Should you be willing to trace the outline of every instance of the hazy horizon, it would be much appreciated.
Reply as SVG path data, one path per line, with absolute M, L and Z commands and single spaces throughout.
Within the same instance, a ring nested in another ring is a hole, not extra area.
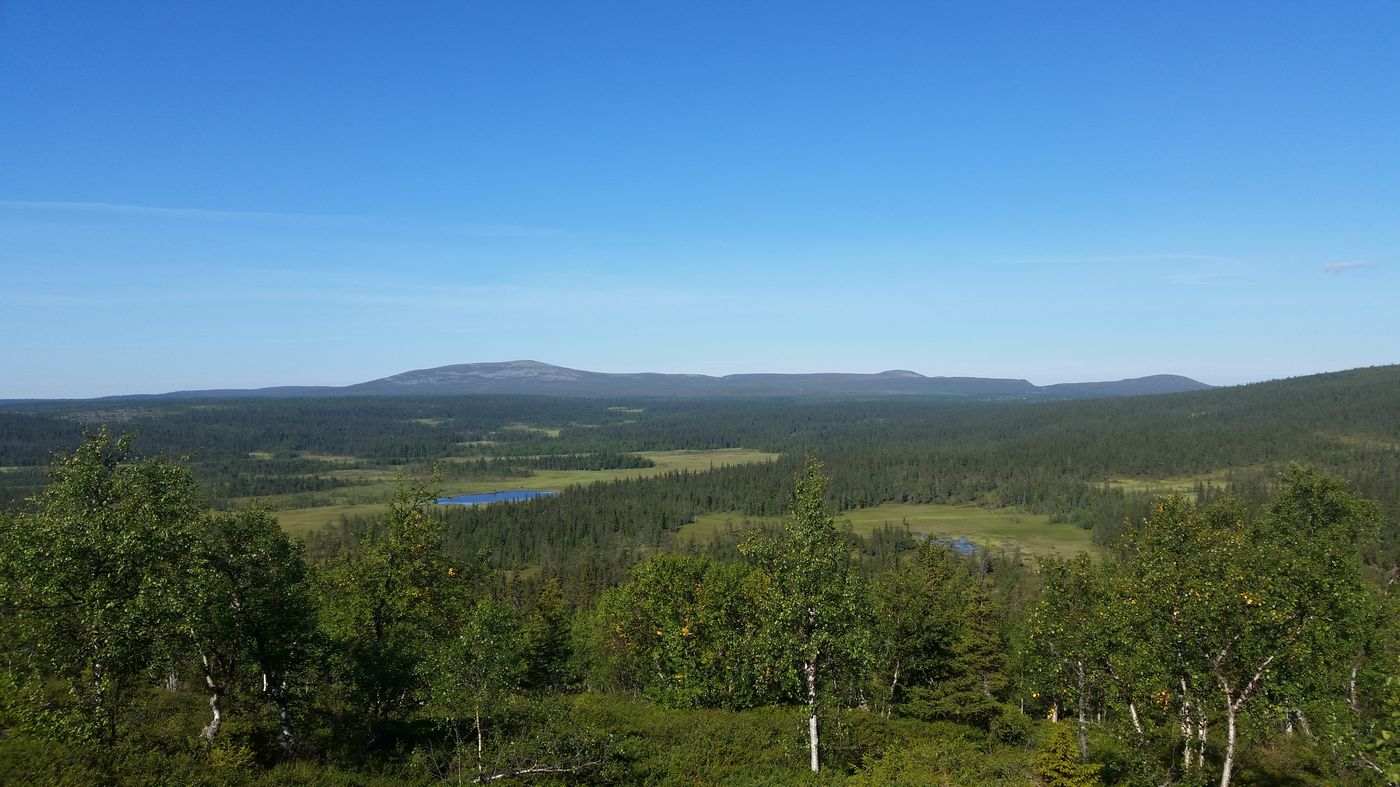
M 396 371 L 342 382 L 278 382 L 265 385 L 207 385 L 198 387 L 105 392 L 70 396 L 0 396 L 0 400 L 39 400 L 79 400 L 126 396 L 157 395 L 187 391 L 227 390 L 236 391 L 286 387 L 340 387 L 373 381 L 420 369 L 401 369 Z M 926 377 L 970 377 L 1012 379 L 1023 379 L 1039 387 L 1065 383 L 1112 382 L 1129 378 L 1089 378 L 1037 380 L 1020 375 L 975 375 L 926 371 L 894 367 L 887 369 L 867 370 L 833 369 L 804 369 L 792 371 L 748 370 L 741 372 L 697 372 L 684 370 L 658 372 L 668 374 L 695 374 L 718 377 L 736 374 L 809 374 L 832 373 L 875 374 L 888 371 L 914 371 Z M 445 366 L 533 361 L 580 371 L 622 374 L 637 373 L 659 373 L 653 369 L 593 369 L 554 363 L 533 358 L 464 362 L 438 365 Z M 1294 375 L 1226 383 L 1221 383 L 1193 378 L 1199 382 L 1218 387 L 1230 387 L 1335 372 L 1364 367 L 1350 367 L 1346 369 L 1331 369 Z M 1133 376 L 1174 375 L 1172 371 L 1165 371 Z M 1388 364 L 1374 364 L 1369 366 L 1383 366 Z M 422 367 L 428 369 L 440 367 Z

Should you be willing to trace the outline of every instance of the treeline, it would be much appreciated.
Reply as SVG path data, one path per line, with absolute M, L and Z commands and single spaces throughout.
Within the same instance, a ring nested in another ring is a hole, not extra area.
M 337 551 L 312 560 L 260 509 L 210 512 L 189 470 L 171 459 L 132 459 L 129 442 L 102 431 L 50 465 L 51 482 L 32 506 L 0 516 L 0 730 L 0 779 L 17 782 L 160 781 L 177 772 L 184 783 L 343 783 L 460 781 L 550 784 L 795 781 L 866 784 L 1143 784 L 1291 780 L 1360 785 L 1400 780 L 1400 644 L 1394 566 L 1369 566 L 1363 558 L 1381 520 L 1377 507 L 1335 477 L 1293 466 L 1261 504 L 1219 492 L 1202 504 L 1184 496 L 1161 498 L 1130 528 L 1115 559 L 1041 562 L 1038 574 L 990 555 L 965 556 L 889 527 L 862 542 L 837 528 L 831 501 L 842 495 L 816 462 L 778 464 L 777 502 L 757 513 L 785 512 L 782 526 L 735 533 L 726 556 L 643 550 L 618 581 L 580 592 L 588 576 L 541 577 L 494 571 L 485 552 L 466 555 L 425 488 L 404 486 L 381 516 L 349 529 Z M 701 474 L 678 474 L 653 488 L 679 492 Z M 619 504 L 606 490 L 635 488 L 620 482 L 595 489 L 598 503 Z

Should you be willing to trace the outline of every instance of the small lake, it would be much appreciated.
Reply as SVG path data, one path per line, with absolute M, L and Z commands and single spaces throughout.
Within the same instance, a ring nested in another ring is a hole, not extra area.
M 435 502 L 442 505 L 483 505 L 497 502 L 530 500 L 540 497 L 555 496 L 558 492 L 539 490 L 510 490 L 506 491 L 478 494 L 466 494 L 450 497 L 437 498 Z

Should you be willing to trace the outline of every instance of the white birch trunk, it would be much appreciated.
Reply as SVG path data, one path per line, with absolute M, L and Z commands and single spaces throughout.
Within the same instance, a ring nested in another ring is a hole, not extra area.
M 1193 764 L 1192 739 L 1193 722 L 1192 715 L 1192 708 L 1186 682 L 1184 678 L 1180 680 L 1182 692 L 1181 696 L 1182 702 L 1180 729 L 1183 741 L 1183 769 L 1189 771 Z
M 1350 708 L 1355 712 L 1360 712 L 1360 707 L 1357 694 L 1357 679 L 1361 660 L 1358 658 L 1352 665 L 1349 678 L 1349 686 L 1348 695 Z
M 210 708 L 212 717 L 210 722 L 201 732 L 201 737 L 210 741 L 214 741 L 220 729 L 223 717 L 221 706 L 222 688 L 214 679 L 212 666 L 208 655 L 201 655 L 206 685 L 210 693 L 208 704 Z
M 1313 737 L 1310 726 L 1303 712 L 1295 709 L 1294 712 L 1297 718 L 1299 726 L 1305 736 L 1311 739 Z
M 1197 733 L 1198 738 L 1196 760 L 1197 766 L 1201 768 L 1205 768 L 1205 753 L 1207 746 L 1209 721 L 1206 713 L 1202 712 L 1199 717 Z
M 900 660 L 896 659 L 893 672 L 893 678 L 890 686 L 889 695 L 885 715 L 886 718 L 890 718 L 892 711 L 892 707 L 896 692 L 900 673 Z
M 1229 787 L 1234 763 L 1237 727 L 1236 723 L 1238 710 L 1250 697 L 1258 687 L 1267 670 L 1278 654 L 1271 654 L 1259 665 L 1249 682 L 1237 691 L 1230 684 L 1220 665 L 1223 661 L 1228 650 L 1228 646 L 1215 660 L 1214 668 L 1221 692 L 1226 701 L 1227 723 L 1227 744 L 1220 783 L 1220 787 Z
M 816 670 L 816 661 L 805 661 L 804 665 L 808 694 L 809 716 L 808 724 L 809 728 L 810 770 L 815 773 L 819 771 L 819 745 L 817 711 Z
M 477 761 L 478 778 L 478 782 L 480 782 L 484 773 L 483 758 L 483 739 L 480 709 L 479 704 L 475 708 L 475 723 L 477 743 L 476 757 Z
M 93 701 L 95 714 L 100 719 L 104 711 L 105 699 L 105 695 L 103 681 L 103 665 L 99 662 L 93 662 L 92 667 Z
M 1229 787 L 1234 763 L 1236 739 L 1236 716 L 1237 706 L 1233 703 L 1227 703 L 1227 743 L 1221 775 L 1220 787 Z
M 288 688 L 285 673 L 280 675 L 275 684 L 270 679 L 268 673 L 262 672 L 263 693 L 272 699 L 278 709 L 280 730 L 280 746 L 285 751 L 290 751 L 295 744 L 288 704 Z
M 1078 727 L 1078 744 L 1081 758 L 1087 757 L 1086 719 L 1085 672 L 1083 660 L 1076 660 L 1078 683 L 1078 705 L 1077 709 Z

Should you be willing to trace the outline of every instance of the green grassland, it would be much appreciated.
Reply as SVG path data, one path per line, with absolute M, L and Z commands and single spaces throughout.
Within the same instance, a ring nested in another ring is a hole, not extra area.
M 1400 451 L 1400 441 L 1387 438 L 1368 435 L 1342 434 L 1340 435 L 1330 435 L 1338 444 L 1349 447 L 1393 451 Z M 1323 432 L 1324 437 L 1329 436 Z
M 710 450 L 644 452 L 637 454 L 654 462 L 656 466 L 645 468 L 594 470 L 535 470 L 531 476 L 496 480 L 480 480 L 453 482 L 444 489 L 445 494 L 453 495 L 494 492 L 521 489 L 560 491 L 572 486 L 602 481 L 648 477 L 676 471 L 703 471 L 726 465 L 773 461 L 779 455 L 750 449 L 716 449 Z
M 359 485 L 340 488 L 333 491 L 270 496 L 259 501 L 273 509 L 284 530 L 295 533 L 305 532 L 336 521 L 343 515 L 349 517 L 371 515 L 380 512 L 395 490 L 401 470 L 381 467 L 355 467 L 351 457 L 314 457 L 335 465 L 325 474 L 330 477 L 358 481 Z M 445 495 L 487 493 L 521 489 L 561 491 L 570 487 L 601 481 L 647 477 L 677 471 L 699 472 L 726 465 L 774 461 L 779 455 L 750 449 L 734 449 L 642 452 L 638 454 L 656 463 L 654 467 L 604 470 L 537 470 L 527 477 L 458 481 L 443 485 L 441 492 Z
M 1016 550 L 1035 557 L 1061 556 L 1068 557 L 1079 551 L 1097 554 L 1102 550 L 1091 542 L 1091 531 L 1069 524 L 1052 524 L 1047 516 L 1030 514 L 1015 508 L 989 508 L 932 504 L 887 504 L 844 512 L 837 518 L 838 524 L 849 524 L 853 532 L 867 536 L 888 524 L 896 527 L 907 526 L 911 533 L 950 539 L 961 538 L 996 549 Z M 676 534 L 677 539 L 707 542 L 728 527 L 741 528 L 746 525 L 778 522 L 776 518 L 745 518 L 733 513 L 716 513 L 700 516 L 695 522 L 683 526 Z
M 562 431 L 562 427 L 544 427 L 521 423 L 513 423 L 505 426 L 504 429 L 514 431 L 525 432 L 542 435 L 553 438 L 558 438 Z
M 374 515 L 383 512 L 385 507 L 383 503 L 356 504 L 338 505 L 276 511 L 274 515 L 283 529 L 288 532 L 294 534 L 315 530 L 327 524 L 338 521 L 341 516 L 351 518 Z
M 1197 483 L 1222 487 L 1229 481 L 1232 476 L 1240 474 L 1246 468 L 1223 468 L 1206 473 L 1156 478 L 1135 478 L 1125 477 L 1109 479 L 1106 484 L 1111 488 L 1131 493 L 1168 494 L 1193 492 Z M 1248 470 L 1258 470 L 1258 468 L 1248 468 Z

